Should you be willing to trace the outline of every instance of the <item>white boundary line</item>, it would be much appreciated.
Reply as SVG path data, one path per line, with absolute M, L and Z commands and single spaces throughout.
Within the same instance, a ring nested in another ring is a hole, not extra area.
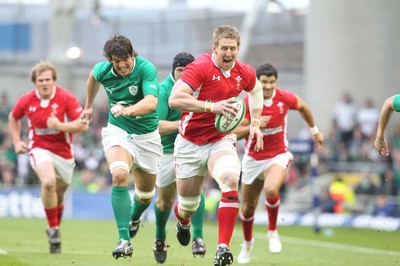
M 352 245 L 335 243 L 323 241 L 313 240 L 283 236 L 279 236 L 284 242 L 306 246 L 319 247 L 319 248 L 336 249 L 338 250 L 354 252 L 371 254 L 395 256 L 400 257 L 400 252 L 391 250 L 385 250 L 372 248 L 362 247 Z M 266 233 L 255 232 L 253 235 L 256 239 L 260 239 L 267 240 L 267 236 Z M 235 232 L 234 235 L 242 237 L 242 232 Z

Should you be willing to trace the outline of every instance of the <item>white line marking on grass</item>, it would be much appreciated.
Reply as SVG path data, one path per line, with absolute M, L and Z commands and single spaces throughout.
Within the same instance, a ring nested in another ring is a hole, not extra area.
M 335 243 L 323 241 L 313 240 L 283 236 L 279 237 L 285 242 L 294 244 L 305 245 L 314 247 L 318 247 L 332 249 L 342 250 L 361 253 L 385 255 L 394 256 L 400 256 L 400 252 L 389 250 L 385 250 L 372 248 L 362 247 L 352 245 Z M 256 232 L 252 234 L 258 239 L 262 239 L 266 240 L 266 234 Z
M 8 254 L 7 251 L 0 249 L 0 254 Z

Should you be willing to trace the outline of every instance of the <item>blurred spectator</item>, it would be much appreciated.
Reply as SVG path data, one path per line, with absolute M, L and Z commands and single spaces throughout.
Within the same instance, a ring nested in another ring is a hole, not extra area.
M 356 194 L 372 196 L 376 195 L 378 191 L 378 187 L 375 184 L 372 179 L 372 174 L 368 172 L 365 172 L 361 174 L 361 179 L 360 183 L 356 186 L 355 191 Z
M 17 160 L 16 154 L 12 143 L 11 138 L 8 137 L 3 139 L 2 143 L 0 143 L 0 184 L 4 187 L 12 187 L 15 183 L 15 179 Z
M 335 213 L 335 208 L 334 208 L 336 204 L 335 200 L 331 197 L 331 195 L 329 191 L 329 187 L 328 187 L 324 189 L 323 189 L 319 196 L 320 206 L 321 212 L 326 213 Z
M 366 161 L 367 159 L 367 154 L 364 153 L 362 147 L 363 149 L 364 140 L 363 135 L 359 127 L 357 125 L 353 130 L 352 134 L 352 138 L 348 143 L 348 154 L 350 156 L 346 159 L 349 161 L 355 162 L 360 161 Z
M 357 110 L 355 105 L 354 105 L 352 97 L 348 91 L 344 91 L 342 95 L 342 100 L 335 104 L 333 111 L 332 117 L 334 126 L 335 124 L 339 130 L 340 136 L 340 141 L 347 145 L 352 138 L 352 134 L 354 127 L 355 123 L 355 119 Z
M 389 165 L 385 170 L 381 176 L 381 185 L 380 189 L 382 193 L 387 195 L 396 196 L 398 195 L 398 191 L 399 189 L 395 181 L 396 179 L 395 172 L 391 165 Z M 397 180 L 399 176 L 399 175 L 397 172 Z
M 4 131 L 2 129 L 8 125 L 8 116 L 11 110 L 12 106 L 10 105 L 7 92 L 2 92 L 0 98 L 0 132 Z
M 352 212 L 354 209 L 356 205 L 356 196 L 353 190 L 343 179 L 340 175 L 336 175 L 338 176 L 335 176 L 333 182 L 330 184 L 329 189 L 329 194 L 335 203 L 333 208 L 334 212 L 334 213 L 341 214 L 348 212 Z
M 399 210 L 397 205 L 393 202 L 389 201 L 387 195 L 381 194 L 377 196 L 376 196 L 375 200 L 374 209 L 372 213 L 372 215 L 376 216 L 393 217 L 399 217 Z
M 365 101 L 365 105 L 357 111 L 356 118 L 356 122 L 362 133 L 364 138 L 367 139 L 376 132 L 378 122 L 379 118 L 379 109 L 376 108 L 371 97 L 367 97 Z

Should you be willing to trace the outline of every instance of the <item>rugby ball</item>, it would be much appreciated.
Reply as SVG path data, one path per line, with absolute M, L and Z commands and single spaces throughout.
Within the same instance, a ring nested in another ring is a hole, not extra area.
M 234 97 L 239 101 L 230 103 L 237 106 L 238 110 L 236 115 L 232 114 L 229 114 L 229 118 L 226 117 L 222 114 L 217 114 L 215 117 L 215 126 L 218 131 L 222 133 L 225 133 L 233 131 L 241 122 L 243 119 L 246 111 L 246 107 L 244 101 L 239 97 Z

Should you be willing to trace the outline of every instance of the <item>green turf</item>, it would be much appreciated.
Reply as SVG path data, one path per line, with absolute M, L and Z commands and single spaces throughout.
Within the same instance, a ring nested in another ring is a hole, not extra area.
M 45 233 L 46 222 L 42 219 L 22 219 L 0 218 L 0 253 L 6 253 L 0 255 L 0 265 L 97 265 L 156 265 L 152 250 L 152 244 L 154 237 L 154 223 L 143 223 L 137 237 L 133 240 L 134 254 L 132 258 L 116 260 L 110 255 L 117 241 L 117 231 L 113 220 L 64 220 L 61 227 L 62 239 L 62 255 L 52 255 L 48 253 L 48 245 Z M 251 265 L 291 265 L 295 266 L 302 265 L 341 265 L 346 266 L 367 265 L 389 265 L 400 266 L 400 232 L 383 232 L 370 230 L 350 229 L 343 228 L 315 235 L 310 227 L 279 227 L 283 248 L 283 253 L 276 255 L 271 255 L 268 251 L 268 242 L 265 235 L 265 228 L 256 225 L 254 235 L 256 242 Z M 193 259 L 190 246 L 184 247 L 180 246 L 175 237 L 174 222 L 169 222 L 168 227 L 168 254 L 167 261 L 162 265 L 184 266 L 195 265 L 212 265 L 217 239 L 217 228 L 215 223 L 206 223 L 205 228 L 205 239 L 207 247 L 207 255 L 203 258 L 197 257 Z M 235 261 L 233 265 L 237 265 L 236 260 L 242 240 L 242 236 L 239 222 L 231 242 L 231 247 Z

